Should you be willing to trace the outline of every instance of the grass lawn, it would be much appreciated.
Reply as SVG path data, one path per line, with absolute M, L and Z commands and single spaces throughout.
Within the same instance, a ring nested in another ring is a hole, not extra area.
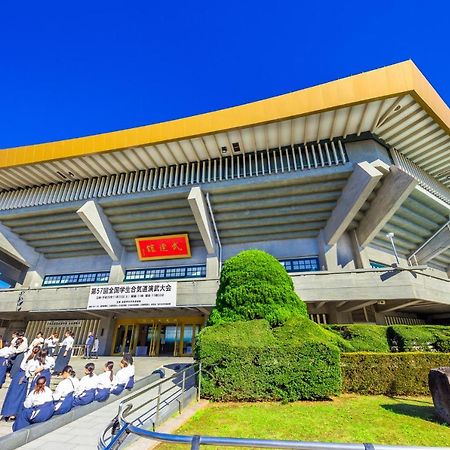
M 361 443 L 366 442 L 380 444 L 430 446 L 450 446 L 450 427 L 435 420 L 433 404 L 430 397 L 401 397 L 344 395 L 331 401 L 315 402 L 299 402 L 287 404 L 273 403 L 212 403 L 206 408 L 198 412 L 194 417 L 177 431 L 181 434 L 196 434 L 235 437 L 245 437 L 300 440 L 309 441 Z M 187 449 L 185 445 L 161 444 L 157 450 Z M 207 445 L 208 449 L 217 448 Z

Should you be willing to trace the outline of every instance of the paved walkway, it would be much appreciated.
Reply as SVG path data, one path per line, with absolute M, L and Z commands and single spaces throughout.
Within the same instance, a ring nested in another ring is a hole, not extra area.
M 26 450 L 31 449 L 43 449 L 48 450 L 59 449 L 70 450 L 75 449 L 79 450 L 96 449 L 99 436 L 104 430 L 113 417 L 117 414 L 119 404 L 122 398 L 101 408 L 75 421 L 25 445 L 18 448 Z M 175 365 L 188 363 L 192 363 L 192 358 L 157 357 L 153 358 L 145 357 L 135 358 L 136 374 L 136 379 L 140 379 L 148 375 L 154 370 L 163 366 L 170 366 L 166 371 L 166 377 L 172 373 L 171 369 Z M 101 368 L 107 360 L 113 360 L 117 365 L 120 358 L 116 357 L 99 357 L 99 360 L 93 360 L 99 373 Z M 77 375 L 82 373 L 82 368 L 87 361 L 80 358 L 72 358 L 71 362 L 77 373 Z M 8 427 L 10 431 L 10 425 L 2 422 L 2 427 Z M 148 392 L 149 396 L 154 395 L 154 392 Z M 6 391 L 5 387 L 1 391 Z

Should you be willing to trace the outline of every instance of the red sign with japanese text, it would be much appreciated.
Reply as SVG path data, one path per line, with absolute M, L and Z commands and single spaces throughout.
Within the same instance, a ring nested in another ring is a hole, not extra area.
M 180 234 L 178 235 L 172 235 L 152 237 L 138 238 L 136 240 L 137 252 L 141 261 L 152 260 L 186 258 L 192 257 L 191 256 L 188 234 Z

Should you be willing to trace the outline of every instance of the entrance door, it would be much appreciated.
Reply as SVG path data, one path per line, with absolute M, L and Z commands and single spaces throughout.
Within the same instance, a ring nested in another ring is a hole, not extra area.
M 180 338 L 179 337 L 179 328 L 175 325 L 161 325 L 159 336 L 159 356 L 177 356 L 177 349 Z
M 113 353 L 118 355 L 126 353 L 134 353 L 136 348 L 135 337 L 135 332 L 137 327 L 134 325 L 120 325 L 117 329 L 113 349 Z

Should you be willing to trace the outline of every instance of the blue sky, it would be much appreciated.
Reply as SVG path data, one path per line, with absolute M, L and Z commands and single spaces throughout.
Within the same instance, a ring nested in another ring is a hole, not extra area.
M 450 104 L 450 69 L 449 48 L 450 2 L 396 1 L 363 2 L 359 1 L 233 1 L 145 1 L 37 2 L 0 2 L 0 148 L 50 141 L 133 127 L 205 112 L 269 97 L 409 59 L 415 62 L 446 101 Z

